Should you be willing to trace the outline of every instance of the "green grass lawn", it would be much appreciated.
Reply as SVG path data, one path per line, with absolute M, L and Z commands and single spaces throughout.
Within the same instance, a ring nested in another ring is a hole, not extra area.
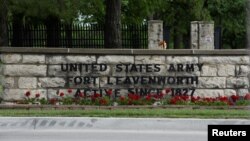
M 80 110 L 52 110 L 54 109 L 46 110 L 38 110 L 32 109 L 28 110 L 22 109 L 16 110 L 18 109 L 1 109 L 0 112 L 0 116 L 22 117 L 144 117 L 155 118 L 153 117 L 162 118 L 239 118 L 250 119 L 250 111 L 248 110 L 235 110 L 229 109 L 231 110 L 215 109 L 116 109 L 108 110 L 102 109 Z

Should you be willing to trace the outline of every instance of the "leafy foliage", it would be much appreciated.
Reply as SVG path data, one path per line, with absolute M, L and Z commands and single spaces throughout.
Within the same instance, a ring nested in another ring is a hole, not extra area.
M 223 44 L 224 48 L 244 48 L 246 44 L 246 10 L 247 0 L 122 0 L 122 22 L 129 24 L 136 24 L 144 22 L 151 19 L 163 20 L 165 25 L 171 28 L 171 39 L 172 43 L 175 37 L 179 42 L 183 42 L 184 38 L 189 38 L 190 21 L 203 20 L 215 20 L 215 26 L 221 26 L 223 33 Z M 39 0 L 41 1 L 33 0 L 8 0 L 9 20 L 13 21 L 13 14 L 21 15 L 23 23 L 35 23 L 43 22 L 47 17 L 52 16 L 59 18 L 63 22 L 70 23 L 74 22 L 89 23 L 104 23 L 105 11 L 105 0 Z M 183 47 L 182 43 L 179 47 Z
M 223 30 L 223 42 L 225 47 L 228 48 L 232 47 L 233 48 L 239 48 L 237 47 L 243 48 L 245 47 L 246 39 L 246 10 L 247 0 L 217 0 L 215 1 L 209 1 L 208 8 L 212 17 L 216 24 L 222 26 Z

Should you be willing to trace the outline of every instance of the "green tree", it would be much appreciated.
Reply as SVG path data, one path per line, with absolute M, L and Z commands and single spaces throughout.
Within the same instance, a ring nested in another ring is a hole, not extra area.
M 0 46 L 8 46 L 8 37 L 7 24 L 8 18 L 7 20 L 8 14 L 8 8 L 7 10 L 8 3 L 7 5 L 7 0 L 0 0 L 0 32 L 1 30 L 0 35 Z
M 158 0 L 158 3 L 156 8 L 152 8 L 154 9 L 154 19 L 160 19 L 164 21 L 165 26 L 169 26 L 170 27 L 172 32 L 171 33 L 173 42 L 173 48 L 177 49 L 180 48 L 187 48 L 188 45 L 189 47 L 190 29 L 190 23 L 191 21 L 202 20 L 209 20 L 210 18 L 209 12 L 205 7 L 206 1 L 202 0 Z
M 209 1 L 208 4 L 208 8 L 214 21 L 216 26 L 220 26 L 222 27 L 223 39 L 223 48 L 234 48 L 232 49 L 241 48 L 245 48 L 246 46 L 246 10 L 247 0 L 217 0 L 215 1 Z
M 80 7 L 79 9 L 80 15 L 84 16 L 83 23 L 94 23 L 96 22 L 100 24 L 104 24 L 105 18 L 105 1 L 103 0 L 81 0 L 79 5 Z
M 80 0 L 44 0 L 40 1 L 34 0 L 10 0 L 10 9 L 12 21 L 13 29 L 13 39 L 12 46 L 22 46 L 22 42 L 21 38 L 25 35 L 29 35 L 29 26 L 24 26 L 30 24 L 37 25 L 35 24 L 43 23 L 46 25 L 47 33 L 47 38 L 46 45 L 49 47 L 58 47 L 59 45 L 60 33 L 58 32 L 60 29 L 60 23 L 62 22 L 66 24 L 65 29 L 66 27 L 66 36 L 68 42 L 67 45 L 70 46 L 72 45 L 72 30 L 71 25 L 72 23 L 78 15 L 80 6 L 79 4 Z M 27 33 L 19 32 L 23 31 Z M 32 44 L 29 45 L 32 46 Z

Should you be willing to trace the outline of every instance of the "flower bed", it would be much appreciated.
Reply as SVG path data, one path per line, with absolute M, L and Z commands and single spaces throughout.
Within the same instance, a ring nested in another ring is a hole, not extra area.
M 187 105 L 196 106 L 194 105 L 203 106 L 243 106 L 250 105 L 250 93 L 245 95 L 246 96 L 233 95 L 226 97 L 227 96 L 214 97 L 216 98 L 206 97 L 202 98 L 198 96 L 198 97 L 193 96 L 183 95 L 174 96 L 170 95 L 172 89 L 165 89 L 163 93 L 157 94 L 150 94 L 143 96 L 137 94 L 131 93 L 126 96 L 114 97 L 112 90 L 109 90 L 106 95 L 102 95 L 98 93 L 88 96 L 85 93 L 73 94 L 72 88 L 67 90 L 67 95 L 63 92 L 58 91 L 56 97 L 49 99 L 41 98 L 39 93 L 35 94 L 35 97 L 31 98 L 31 92 L 27 91 L 25 94 L 25 100 L 16 102 L 19 104 L 26 104 L 49 105 L 80 105 L 103 106 L 125 106 L 129 105 L 136 106 L 136 105 L 141 106 L 154 106 L 177 105 Z

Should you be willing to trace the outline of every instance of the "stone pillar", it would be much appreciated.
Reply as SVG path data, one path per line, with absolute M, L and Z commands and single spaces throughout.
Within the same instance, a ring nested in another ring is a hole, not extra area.
M 213 50 L 214 48 L 214 22 L 212 21 L 192 21 L 191 24 L 191 49 L 198 49 Z
M 159 47 L 159 43 L 162 41 L 163 41 L 163 21 L 159 20 L 150 20 L 152 21 L 148 21 L 148 49 L 163 49 Z

